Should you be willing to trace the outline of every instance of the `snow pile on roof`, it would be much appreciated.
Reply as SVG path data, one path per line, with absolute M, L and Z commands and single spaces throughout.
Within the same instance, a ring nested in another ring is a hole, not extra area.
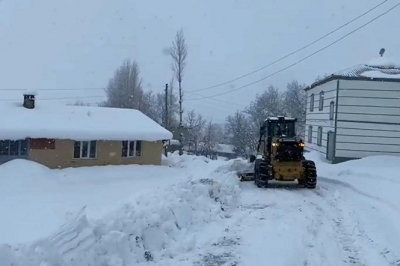
M 240 191 L 238 179 L 234 176 L 222 175 L 218 173 L 204 161 L 197 160 L 199 168 L 192 169 L 193 176 L 188 180 L 179 182 L 167 188 L 163 187 L 151 192 L 147 191 L 132 197 L 123 202 L 115 209 L 96 221 L 92 221 L 87 218 L 85 206 L 70 216 L 68 222 L 53 235 L 31 244 L 14 246 L 6 245 L 0 246 L 0 259 L 2 266 L 19 265 L 23 266 L 52 265 L 74 266 L 79 265 L 134 265 L 151 260 L 167 265 L 167 260 L 173 260 L 172 265 L 186 265 L 188 257 L 194 253 L 198 256 L 210 246 L 209 240 L 213 241 L 222 236 L 209 232 L 205 234 L 205 226 L 210 223 L 221 225 L 236 207 Z M 186 162 L 187 166 L 192 166 L 192 160 L 194 156 L 179 156 L 180 164 Z M 179 157 L 170 158 L 171 163 Z M 201 179 L 204 174 L 210 179 Z M 222 163 L 215 161 L 215 165 Z M 188 170 L 182 172 L 188 174 Z M 182 260 L 182 264 L 177 263 Z
M 113 108 L 81 106 L 70 106 L 51 103 L 44 103 L 37 100 L 34 109 L 28 109 L 17 103 L 0 103 L 0 139 L 9 139 L 14 140 L 28 138 L 48 138 L 82 140 L 135 140 L 154 141 L 172 138 L 172 133 L 168 131 L 164 128 L 138 110 Z
M 400 68 L 386 68 L 376 67 L 365 65 L 359 65 L 340 71 L 334 73 L 333 76 L 338 77 L 344 77 L 355 78 L 359 77 L 380 78 L 384 78 L 399 79 L 400 77 Z
M 372 78 L 381 78 L 396 79 L 400 79 L 400 74 L 387 74 L 380 71 L 376 71 L 377 70 L 373 71 L 367 71 L 361 74 L 361 76 Z
M 169 143 L 171 145 L 180 145 L 180 141 L 175 139 L 171 139 Z
M 400 64 L 395 62 L 396 61 L 391 59 L 387 57 L 382 56 L 384 57 L 378 57 L 373 59 L 365 65 L 373 67 L 390 69 L 395 68 L 400 68 Z
M 215 150 L 218 152 L 223 153 L 235 154 L 234 150 L 234 146 L 229 144 L 218 144 L 215 146 L 217 146 Z

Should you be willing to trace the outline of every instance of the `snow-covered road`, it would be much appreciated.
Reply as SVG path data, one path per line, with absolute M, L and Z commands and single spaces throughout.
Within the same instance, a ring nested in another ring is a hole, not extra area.
M 180 176 L 170 188 L 167 182 L 152 193 L 148 188 L 145 194 L 133 195 L 107 215 L 97 220 L 87 219 L 84 212 L 71 220 L 56 234 L 35 243 L 0 247 L 0 265 L 26 266 L 47 265 L 77 266 L 100 265 L 119 266 L 150 265 L 145 257 L 151 254 L 152 260 L 151 265 L 198 266 L 254 266 L 263 265 L 286 266 L 299 265 L 303 266 L 380 265 L 400 265 L 400 196 L 395 193 L 400 190 L 400 159 L 392 157 L 366 159 L 335 165 L 325 164 L 318 154 L 309 154 L 309 158 L 316 161 L 319 175 L 317 189 L 311 190 L 299 187 L 295 184 L 281 184 L 265 189 L 258 188 L 251 182 L 239 182 L 234 173 L 238 166 L 233 162 L 219 162 L 189 157 L 172 159 L 170 172 Z M 189 176 L 185 182 L 184 175 Z
M 331 179 L 320 177 L 317 189 L 313 190 L 305 190 L 296 186 L 279 186 L 267 189 L 256 189 L 253 184 L 242 184 L 242 206 L 248 206 L 247 210 L 242 208 L 243 219 L 240 228 L 242 239 L 241 245 L 245 246 L 242 259 L 243 265 L 265 265 L 266 258 L 275 265 L 313 265 L 317 266 L 330 265 L 400 265 L 400 235 L 398 222 L 400 218 L 398 208 L 383 200 L 358 190 L 346 183 Z

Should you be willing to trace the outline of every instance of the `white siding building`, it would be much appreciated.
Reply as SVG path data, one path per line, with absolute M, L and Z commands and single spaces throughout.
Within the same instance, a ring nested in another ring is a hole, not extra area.
M 349 70 L 334 74 L 316 82 L 306 88 L 307 94 L 306 129 L 306 149 L 318 151 L 326 155 L 327 160 L 333 163 L 375 155 L 395 155 L 400 156 L 400 68 L 393 65 L 369 64 L 355 67 Z

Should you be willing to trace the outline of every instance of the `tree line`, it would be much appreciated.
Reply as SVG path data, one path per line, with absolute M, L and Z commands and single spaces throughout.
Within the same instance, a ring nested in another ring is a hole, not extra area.
M 262 94 L 257 94 L 247 107 L 228 116 L 224 125 L 219 124 L 208 121 L 200 114 L 192 110 L 186 112 L 180 106 L 180 96 L 183 91 L 182 86 L 188 50 L 182 28 L 176 34 L 169 51 L 171 59 L 171 79 L 168 87 L 168 110 L 165 105 L 166 99 L 165 91 L 161 92 L 145 91 L 142 86 L 142 80 L 140 76 L 140 69 L 138 63 L 128 59 L 123 62 L 109 81 L 105 89 L 107 100 L 98 105 L 104 107 L 126 108 L 139 110 L 161 125 L 170 130 L 176 129 L 180 126 L 184 127 L 186 132 L 184 140 L 185 147 L 191 150 L 198 151 L 205 155 L 211 155 L 219 144 L 232 144 L 235 152 L 238 156 L 245 156 L 255 151 L 257 143 L 260 124 L 269 116 L 285 115 L 298 118 L 298 134 L 304 138 L 306 95 L 304 91 L 305 84 L 300 84 L 295 80 L 289 82 L 283 92 L 271 85 Z M 76 102 L 76 105 L 87 105 L 82 102 Z

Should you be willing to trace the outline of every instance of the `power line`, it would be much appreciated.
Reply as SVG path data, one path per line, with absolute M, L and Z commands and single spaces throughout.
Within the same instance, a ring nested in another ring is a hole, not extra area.
M 245 106 L 245 105 L 237 103 L 232 102 L 219 99 L 218 99 L 211 98 L 207 100 L 213 100 L 215 101 L 224 103 L 233 105 L 238 106 L 246 107 Z M 192 94 L 197 95 L 203 97 L 202 95 L 195 93 Z M 186 99 L 189 100 L 194 99 L 192 98 L 188 98 L 190 99 Z
M 271 63 L 256 70 L 243 75 L 237 78 L 215 85 L 201 89 L 190 91 L 186 91 L 186 93 L 191 93 L 196 95 L 194 92 L 202 91 L 207 90 L 224 85 L 228 84 L 260 71 L 296 53 L 305 49 L 339 30 L 355 21 L 371 12 L 388 1 L 389 0 L 385 0 L 367 11 L 346 23 L 332 31 L 328 33 L 314 41 L 284 56 L 276 60 Z M 274 75 L 301 62 L 315 54 L 325 49 L 351 34 L 356 31 L 367 25 L 371 22 L 384 15 L 399 5 L 396 5 L 390 9 L 386 12 L 377 17 L 368 23 L 360 27 L 346 35 L 342 38 L 305 58 L 290 66 L 274 73 L 272 75 Z M 72 88 L 44 89 L 37 89 L 34 91 L 71 91 L 94 90 L 105 90 L 105 88 L 97 88 L 94 87 L 90 88 Z M 270 75 L 260 80 L 246 85 L 233 90 L 232 92 L 239 89 L 252 85 L 267 78 L 271 76 Z M 0 89 L 0 91 L 24 91 L 27 89 Z M 82 98 L 91 98 L 102 97 L 104 96 L 90 96 Z M 67 98 L 48 98 L 49 100 L 56 99 L 69 99 Z M 198 100 L 204 98 L 197 98 L 195 99 L 187 99 L 190 100 Z M 220 96 L 218 95 L 206 97 L 207 98 L 211 97 Z M 83 97 L 70 98 L 70 99 L 81 98 Z M 45 98 L 40 100 L 47 100 Z M 227 93 L 223 93 L 222 95 Z M 196 94 L 200 96 L 202 95 Z M 13 100 L 14 99 L 8 99 Z
M 390 12 L 392 10 L 400 5 L 400 3 L 399 3 L 394 6 L 388 10 L 371 20 L 352 31 L 342 37 L 311 54 L 282 69 L 279 70 L 267 76 L 255 81 L 245 85 L 229 91 L 209 96 L 205 96 L 201 98 L 191 99 L 189 100 L 198 100 L 212 98 L 230 93 L 234 92 L 258 83 L 268 78 L 286 70 L 300 63 L 313 56 L 330 47 L 359 30 L 370 24 L 376 20 Z
M 278 62 L 279 62 L 296 53 L 305 49 L 314 44 L 327 37 L 348 25 L 355 21 L 371 12 L 388 1 L 389 0 L 386 0 L 368 10 L 362 14 L 353 19 L 321 37 L 314 41 L 288 54 L 276 60 L 269 64 L 258 69 L 238 77 L 228 81 L 219 84 L 204 88 L 196 90 L 191 91 L 187 91 L 187 93 L 191 93 L 196 92 L 207 90 L 225 85 L 230 83 L 236 81 L 253 74 L 273 65 Z

